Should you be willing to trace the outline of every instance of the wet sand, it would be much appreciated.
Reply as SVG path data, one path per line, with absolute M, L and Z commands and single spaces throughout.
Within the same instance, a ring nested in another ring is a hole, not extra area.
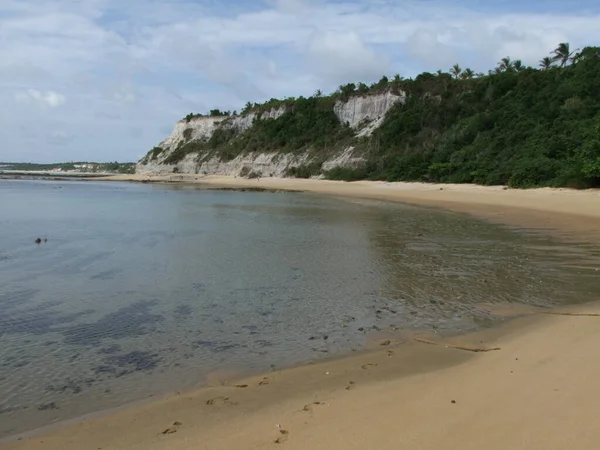
M 217 386 L 190 393 L 174 393 L 162 399 L 73 422 L 1 446 L 8 449 L 216 449 L 262 449 L 282 447 L 292 449 L 414 448 L 419 449 L 596 449 L 600 426 L 595 419 L 599 402 L 595 395 L 600 363 L 594 356 L 600 341 L 600 305 L 590 304 L 566 311 L 519 310 L 522 317 L 490 330 L 440 341 L 434 336 L 399 336 L 376 344 L 376 350 L 340 359 L 270 373 L 237 382 L 222 375 Z M 409 202 L 468 212 L 511 224 L 556 230 L 596 239 L 600 229 L 600 196 L 598 191 L 541 190 L 519 191 L 469 186 L 369 183 L 340 183 L 323 181 L 262 179 L 258 181 L 208 176 L 196 182 L 229 187 L 257 186 L 273 189 L 293 189 L 320 193 Z

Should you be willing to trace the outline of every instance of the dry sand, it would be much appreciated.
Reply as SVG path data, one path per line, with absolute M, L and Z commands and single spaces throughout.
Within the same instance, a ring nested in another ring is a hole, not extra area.
M 597 384 L 600 374 L 600 360 L 595 357 L 600 346 L 600 305 L 588 305 L 570 310 L 577 315 L 545 314 L 539 311 L 520 311 L 526 315 L 496 328 L 439 342 L 435 337 L 402 337 L 372 352 L 295 368 L 185 394 L 174 394 L 157 401 L 82 420 L 1 446 L 7 449 L 98 450 L 117 449 L 171 450 L 206 449 L 268 449 L 272 448 L 345 450 L 352 449 L 478 450 L 483 449 L 597 449 L 600 429 L 597 417 L 600 406 Z M 197 181 L 222 186 L 256 186 L 412 202 L 474 213 L 515 224 L 560 229 L 594 238 L 600 229 L 600 195 L 594 191 L 581 192 L 553 190 L 519 191 L 463 186 L 369 183 L 337 183 L 322 181 L 260 179 L 261 181 L 208 177 Z

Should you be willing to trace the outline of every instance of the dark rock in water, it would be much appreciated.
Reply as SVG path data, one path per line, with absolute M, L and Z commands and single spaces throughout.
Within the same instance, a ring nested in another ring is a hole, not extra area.
M 140 301 L 127 306 L 106 315 L 95 322 L 89 323 L 77 324 L 61 330 L 66 343 L 77 345 L 98 345 L 103 339 L 119 339 L 124 337 L 139 336 L 146 334 L 152 331 L 150 326 L 159 323 L 164 319 L 162 315 L 154 314 L 151 311 L 152 306 L 158 302 L 155 301 Z
M 42 242 L 41 238 L 37 238 L 35 241 L 36 244 L 40 244 Z
M 59 409 L 55 402 L 51 402 L 49 403 L 41 404 L 37 406 L 37 409 L 41 411 L 46 410 L 54 410 Z
M 328 335 L 324 335 L 323 338 L 324 340 L 328 340 L 329 336 Z

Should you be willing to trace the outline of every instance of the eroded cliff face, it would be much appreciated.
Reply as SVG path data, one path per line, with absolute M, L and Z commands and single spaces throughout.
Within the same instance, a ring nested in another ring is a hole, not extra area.
M 290 168 L 311 164 L 317 159 L 325 172 L 338 167 L 360 167 L 365 161 L 364 157 L 356 152 L 353 146 L 349 146 L 333 154 L 329 152 L 326 158 L 318 158 L 309 151 L 294 154 L 274 151 L 244 153 L 228 161 L 204 151 L 190 153 L 174 164 L 167 164 L 166 159 L 181 146 L 193 141 L 208 142 L 217 129 L 230 130 L 236 136 L 251 128 L 255 119 L 279 119 L 286 111 L 285 106 L 263 112 L 252 111 L 248 114 L 225 117 L 198 117 L 189 121 L 181 120 L 175 126 L 170 136 L 158 145 L 159 153 L 150 152 L 136 165 L 136 172 L 144 174 L 165 174 L 173 172 L 191 174 L 208 174 L 236 176 L 243 172 L 255 172 L 267 176 L 284 177 Z M 352 97 L 346 101 L 336 101 L 333 110 L 340 123 L 347 125 L 354 130 L 357 137 L 370 135 L 380 124 L 391 107 L 398 103 L 405 103 L 405 94 L 396 95 L 389 92 Z
M 344 102 L 338 100 L 334 106 L 334 112 L 341 123 L 347 123 L 352 129 L 358 129 L 358 136 L 368 136 L 379 126 L 387 111 L 398 102 L 404 103 L 406 98 L 406 94 L 396 95 L 388 92 L 375 95 L 355 96 Z

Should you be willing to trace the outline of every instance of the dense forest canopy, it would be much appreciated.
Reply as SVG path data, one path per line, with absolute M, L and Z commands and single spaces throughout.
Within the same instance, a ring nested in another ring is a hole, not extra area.
M 404 79 L 398 75 L 391 78 L 385 77 L 369 86 L 363 83 L 351 83 L 341 86 L 335 93 L 325 96 L 319 91 L 309 98 L 272 99 L 262 104 L 248 103 L 240 114 L 286 106 L 286 112 L 276 119 L 256 119 L 252 128 L 238 134 L 226 129 L 218 130 L 208 142 L 190 142 L 176 150 L 167 163 L 174 163 L 191 151 L 218 154 L 224 159 L 230 159 L 244 152 L 273 150 L 285 152 L 310 151 L 314 158 L 310 165 L 290 170 L 291 176 L 313 176 L 321 174 L 321 164 L 327 152 L 351 145 L 367 160 L 364 167 L 350 169 L 338 168 L 326 173 L 326 177 L 334 179 L 379 179 L 391 181 L 417 181 L 492 184 L 506 184 L 517 187 L 547 186 L 600 187 L 600 47 L 587 47 L 581 50 L 571 50 L 568 43 L 561 43 L 551 54 L 541 59 L 538 68 L 528 67 L 518 60 L 503 58 L 496 67 L 485 74 L 455 65 L 447 72 L 423 73 L 412 79 Z M 392 106 L 381 125 L 368 137 L 358 137 L 333 114 L 335 100 L 346 100 L 353 96 L 385 91 L 406 93 L 406 101 Z

